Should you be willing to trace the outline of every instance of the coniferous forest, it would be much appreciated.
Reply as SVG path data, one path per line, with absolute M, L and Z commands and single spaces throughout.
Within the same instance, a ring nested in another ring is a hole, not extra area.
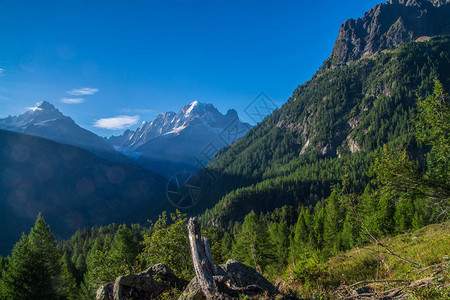
M 196 205 L 185 210 L 161 209 L 144 224 L 115 224 L 80 228 L 69 238 L 57 240 L 42 214 L 37 215 L 34 227 L 20 236 L 8 256 L 0 258 L 0 299 L 137 299 L 131 294 L 126 297 L 100 294 L 109 285 L 116 294 L 117 277 L 148 272 L 149 267 L 165 265 L 177 283 L 159 292 L 156 299 L 206 299 L 201 293 L 194 297 L 186 294 L 190 287 L 199 284 L 191 255 L 188 224 L 190 217 L 197 217 L 202 228 L 201 235 L 208 239 L 212 259 L 216 265 L 226 265 L 232 259 L 252 268 L 268 280 L 277 292 L 249 296 L 239 289 L 237 299 L 450 299 L 450 229 L 448 225 L 450 204 L 450 40 L 446 34 L 420 40 L 406 42 L 344 64 L 335 65 L 332 56 L 309 81 L 297 87 L 284 105 L 275 110 L 240 139 L 219 151 L 210 162 L 191 179 L 190 184 L 202 190 Z

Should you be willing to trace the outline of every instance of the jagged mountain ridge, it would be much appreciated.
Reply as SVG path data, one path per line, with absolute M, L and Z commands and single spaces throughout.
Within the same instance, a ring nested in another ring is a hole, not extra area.
M 127 155 L 136 158 L 139 163 L 165 175 L 182 170 L 194 171 L 200 169 L 223 147 L 229 145 L 246 134 L 251 127 L 248 123 L 240 122 L 237 112 L 233 109 L 228 110 L 224 116 L 211 104 L 202 103 L 195 100 L 180 109 L 178 113 L 172 112 L 161 113 L 151 122 L 143 122 L 136 131 L 126 131 L 120 136 L 113 136 L 106 140 L 115 148 Z M 202 151 L 209 145 L 213 147 L 208 148 L 208 156 L 202 155 Z M 168 167 L 160 168 L 165 164 L 172 165 L 168 174 Z M 231 129 L 232 133 L 226 131 Z
M 183 130 L 192 125 L 205 125 L 203 126 L 219 133 L 228 125 L 238 118 L 237 112 L 233 109 L 228 110 L 226 115 L 221 114 L 212 104 L 201 103 L 197 101 L 194 101 L 181 108 L 178 113 L 172 112 L 165 112 L 160 114 L 151 122 L 144 121 L 135 131 L 126 130 L 121 136 L 111 136 L 108 140 L 112 145 L 118 149 L 136 149 L 155 138 L 165 135 L 178 134 Z M 244 126 L 250 127 L 248 123 L 243 123 Z
M 426 38 L 430 36 L 442 35 L 446 35 L 450 34 L 450 1 L 446 0 L 391 0 L 387 2 L 379 4 L 367 12 L 362 18 L 354 19 L 350 19 L 343 23 L 340 29 L 330 58 L 325 63 L 323 67 L 328 68 L 345 64 L 350 63 L 363 57 L 367 57 L 379 51 L 397 47 L 407 42 L 414 41 L 419 38 Z
M 56 107 L 46 101 L 42 101 L 34 107 L 30 108 L 23 114 L 16 116 L 9 116 L 0 120 L 0 129 L 2 129 L 24 133 L 48 139 L 57 142 L 77 146 L 88 150 L 101 157 L 116 161 L 124 161 L 127 157 L 116 151 L 100 137 L 76 124 L 74 120 L 60 112 Z

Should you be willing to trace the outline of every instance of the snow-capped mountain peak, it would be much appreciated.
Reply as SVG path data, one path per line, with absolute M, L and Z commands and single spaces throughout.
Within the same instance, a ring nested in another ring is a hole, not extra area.
M 25 108 L 29 111 L 33 111 L 32 112 L 43 110 L 42 109 L 40 106 L 43 104 L 43 100 L 42 102 L 38 102 L 34 107 L 29 107 Z
M 10 116 L 0 120 L 0 129 L 20 132 L 41 137 L 58 142 L 77 146 L 91 151 L 104 158 L 116 160 L 124 160 L 124 156 L 118 153 L 100 137 L 76 124 L 70 117 L 66 116 L 50 103 L 46 101 L 42 101 L 37 103 L 34 107 L 28 107 L 24 113 L 17 116 Z
M 143 122 L 130 136 L 127 132 L 127 139 L 121 138 L 124 135 L 117 137 L 110 137 L 109 142 L 117 149 L 121 149 L 125 152 L 135 149 L 152 140 L 161 136 L 178 135 L 190 128 L 198 127 L 201 132 L 209 131 L 217 134 L 222 131 L 227 125 L 236 120 L 240 123 L 236 111 L 231 109 L 224 115 L 217 110 L 212 104 L 196 101 L 192 101 L 180 109 L 178 113 L 170 112 L 166 112 L 159 114 L 152 122 Z
M 24 131 L 29 125 L 41 123 L 45 121 L 63 118 L 67 118 L 57 109 L 53 105 L 46 101 L 42 101 L 37 103 L 34 107 L 28 107 L 26 112 L 18 116 L 10 116 L 6 118 L 0 120 L 0 128 L 8 129 L 16 131 Z
M 143 122 L 135 131 L 125 131 L 123 135 L 108 137 L 107 142 L 122 153 L 134 159 L 140 164 L 150 169 L 165 175 L 170 176 L 179 171 L 187 172 L 187 170 L 195 172 L 206 164 L 219 149 L 232 143 L 247 133 L 251 126 L 239 120 L 237 112 L 233 109 L 228 110 L 226 114 L 222 114 L 211 104 L 194 101 L 182 107 L 178 112 L 165 112 L 160 114 L 152 121 Z

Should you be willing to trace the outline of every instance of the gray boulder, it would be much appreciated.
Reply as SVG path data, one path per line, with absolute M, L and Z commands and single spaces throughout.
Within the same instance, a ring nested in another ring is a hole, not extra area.
M 135 300 L 154 299 L 158 297 L 164 292 L 173 288 L 182 290 L 187 286 L 187 281 L 178 278 L 169 267 L 163 264 L 157 264 L 140 273 L 120 276 L 113 282 L 100 287 L 97 291 L 96 298 L 98 300 L 126 300 L 131 299 Z
M 207 298 L 202 294 L 202 293 L 199 285 L 195 276 L 190 282 L 183 292 L 181 296 L 177 299 L 180 300 L 202 300 Z
M 255 285 L 270 293 L 276 293 L 277 289 L 264 277 L 260 274 L 253 268 L 234 260 L 230 259 L 225 264 L 217 266 L 216 271 L 216 275 L 223 276 L 229 279 L 232 285 L 240 288 L 244 288 L 248 286 Z
M 225 264 L 217 266 L 215 271 L 217 282 L 223 282 L 225 286 L 232 286 L 236 288 L 245 288 L 255 286 L 256 295 L 258 291 L 267 292 L 268 295 L 274 295 L 278 294 L 277 289 L 265 278 L 253 268 L 243 264 L 234 260 L 228 260 Z M 194 277 L 181 295 L 178 300 L 202 300 L 207 298 L 202 293 L 200 287 L 197 282 L 197 279 Z M 234 297 L 230 297 L 231 300 Z M 219 285 L 217 288 L 220 289 Z
M 110 282 L 112 283 L 108 283 L 102 286 L 97 290 L 96 297 L 97 300 L 112 300 L 114 299 L 113 294 L 114 282 Z

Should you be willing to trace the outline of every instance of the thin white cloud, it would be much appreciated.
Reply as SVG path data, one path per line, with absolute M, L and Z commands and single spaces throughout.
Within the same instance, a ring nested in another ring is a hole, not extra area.
M 86 95 L 92 95 L 98 92 L 100 90 L 96 88 L 91 88 L 85 87 L 83 88 L 75 89 L 67 92 L 68 94 L 77 96 Z
M 0 75 L 2 75 L 5 71 L 5 69 L 1 68 L 0 69 Z
M 131 116 L 121 115 L 116 117 L 110 118 L 106 118 L 100 119 L 95 121 L 93 126 L 95 127 L 113 130 L 118 130 L 122 129 L 127 128 L 136 124 L 139 120 L 139 116 Z
M 82 98 L 67 98 L 65 97 L 60 99 L 60 102 L 68 104 L 78 104 L 84 102 L 84 99 Z
M 138 108 L 134 109 L 125 108 L 118 110 L 123 113 L 137 113 L 139 114 L 152 113 L 156 111 L 152 109 L 140 109 Z
M 39 107 L 42 103 L 43 102 L 39 102 L 33 107 L 28 107 L 24 108 L 30 111 L 38 111 L 43 109 Z

